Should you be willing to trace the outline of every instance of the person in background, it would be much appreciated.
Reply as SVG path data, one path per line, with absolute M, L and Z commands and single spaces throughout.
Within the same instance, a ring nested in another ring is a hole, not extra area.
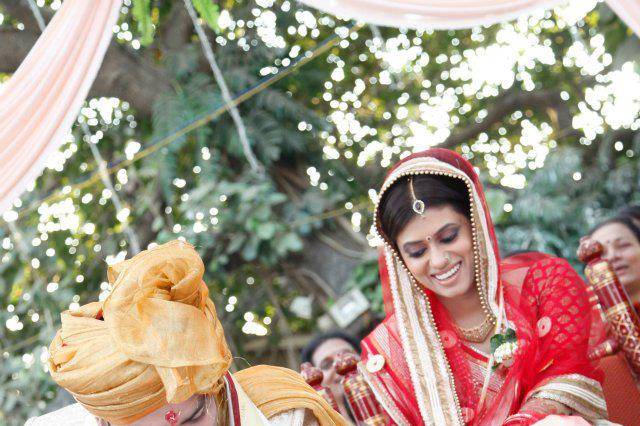
M 324 376 L 322 385 L 330 389 L 336 399 L 340 413 L 344 418 L 352 418 L 348 408 L 341 382 L 341 376 L 336 372 L 335 365 L 335 361 L 338 354 L 348 352 L 359 354 L 359 341 L 353 336 L 341 331 L 336 330 L 315 336 L 303 349 L 301 353 L 302 362 L 309 362 L 323 372 Z
M 637 311 L 640 306 L 640 206 L 631 206 L 624 209 L 617 215 L 597 225 L 588 235 L 602 244 L 604 249 L 603 257 L 610 262 L 621 283 L 627 291 Z

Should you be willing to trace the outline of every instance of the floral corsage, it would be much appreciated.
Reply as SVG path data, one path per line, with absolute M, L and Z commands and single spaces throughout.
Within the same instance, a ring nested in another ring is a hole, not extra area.
M 509 328 L 503 333 L 494 335 L 490 340 L 490 346 L 491 352 L 494 358 L 493 370 L 497 369 L 501 367 L 509 367 L 513 364 L 513 360 L 518 348 L 518 342 L 515 331 L 514 329 Z

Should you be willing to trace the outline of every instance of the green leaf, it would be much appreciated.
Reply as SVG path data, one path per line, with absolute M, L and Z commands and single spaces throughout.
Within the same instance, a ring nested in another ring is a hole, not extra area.
M 244 260 L 248 261 L 252 261 L 256 259 L 258 252 L 259 242 L 260 242 L 258 238 L 250 238 L 248 242 L 244 245 L 241 253 Z
M 267 198 L 268 202 L 272 204 L 279 204 L 284 202 L 288 200 L 287 196 L 281 193 L 271 193 Z
M 257 234 L 260 239 L 265 240 L 271 239 L 275 234 L 277 230 L 276 224 L 269 222 L 266 223 L 263 223 L 258 226 L 257 230 Z
M 232 254 L 240 250 L 240 249 L 246 241 L 246 237 L 243 235 L 237 235 L 232 238 L 231 241 L 227 247 L 226 250 L 227 253 Z
M 291 232 L 286 234 L 283 238 L 280 239 L 279 243 L 276 247 L 279 254 L 283 254 L 289 251 L 300 251 L 303 247 L 303 243 L 297 234 Z
M 138 31 L 141 37 L 140 42 L 142 46 L 148 46 L 153 42 L 154 28 L 152 24 L 150 0 L 133 0 L 132 14 L 138 24 Z
M 152 223 L 151 228 L 152 230 L 157 232 L 158 231 L 163 227 L 165 222 L 163 217 L 157 216 L 159 217 L 155 217 Z
M 208 25 L 214 32 L 218 33 L 222 32 L 218 24 L 218 20 L 220 13 L 219 6 L 211 0 L 192 0 L 194 8 L 195 8 L 200 16 Z
M 504 335 L 500 334 L 496 334 L 490 338 L 490 347 L 491 353 L 495 352 L 496 349 L 506 341 Z

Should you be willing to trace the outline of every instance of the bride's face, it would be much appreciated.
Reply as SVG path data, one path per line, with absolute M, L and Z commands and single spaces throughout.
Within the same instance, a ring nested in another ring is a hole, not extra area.
M 449 205 L 428 207 L 423 216 L 415 216 L 398 234 L 396 242 L 402 258 L 408 268 L 419 284 L 433 291 L 436 295 L 446 298 L 454 298 L 473 292 L 477 292 L 474 285 L 474 261 L 472 235 L 472 231 L 469 219 L 456 211 Z
M 130 426 L 177 426 L 181 425 L 196 426 L 213 426 L 218 424 L 217 420 L 218 414 L 215 398 L 210 398 L 203 395 L 194 395 L 186 401 L 178 404 L 168 404 L 160 408 L 140 419 L 130 424 Z M 177 422 L 172 423 L 167 416 L 169 412 L 175 413 Z M 102 424 L 108 424 L 103 422 Z

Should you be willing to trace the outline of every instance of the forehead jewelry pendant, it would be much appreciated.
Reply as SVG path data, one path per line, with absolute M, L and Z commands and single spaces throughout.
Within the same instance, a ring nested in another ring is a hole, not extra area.
M 409 178 L 409 186 L 410 192 L 412 199 L 412 208 L 415 213 L 420 216 L 423 216 L 425 212 L 426 208 L 426 206 L 425 202 L 421 200 L 416 197 L 413 185 L 413 178 Z
M 168 425 L 172 426 L 176 426 L 178 424 L 179 418 L 179 414 L 172 410 L 169 410 L 165 415 L 165 419 Z

